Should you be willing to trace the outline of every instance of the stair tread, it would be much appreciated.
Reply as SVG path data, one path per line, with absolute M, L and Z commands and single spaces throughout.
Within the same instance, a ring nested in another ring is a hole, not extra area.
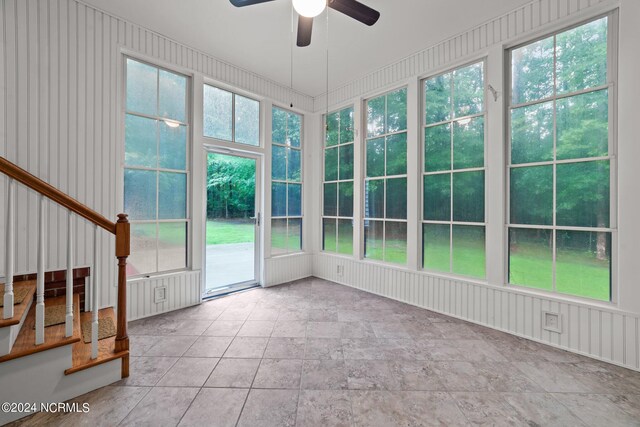
M 4 356 L 0 357 L 0 363 L 10 360 L 58 347 L 75 343 L 81 341 L 80 318 L 80 313 L 79 308 L 80 302 L 78 294 L 74 294 L 74 322 L 73 335 L 70 337 L 65 337 L 65 324 L 56 325 L 45 328 L 45 339 L 43 344 L 35 345 L 35 312 L 36 304 L 33 303 L 22 326 L 19 334 L 10 353 Z M 45 306 L 66 305 L 66 296 L 44 299 Z
M 128 356 L 129 351 L 115 352 L 115 336 L 98 340 L 98 357 L 95 359 L 91 359 L 91 343 L 85 343 L 81 340 L 73 345 L 72 357 L 73 359 L 72 368 L 65 370 L 65 374 L 70 374 L 120 358 Z M 116 313 L 113 307 L 108 307 L 99 310 L 98 315 L 100 319 L 110 317 L 113 321 L 117 325 Z M 92 312 L 85 312 L 81 314 L 80 323 L 88 322 L 92 320 Z
M 34 280 L 27 281 L 15 282 L 13 286 L 15 290 L 22 287 L 29 288 L 29 292 L 28 293 L 20 304 L 14 304 L 14 317 L 7 319 L 3 319 L 4 311 L 4 307 L 0 307 L 0 328 L 12 326 L 20 323 L 20 320 L 32 300 L 36 290 L 36 281 Z M 1 299 L 4 295 L 0 295 Z

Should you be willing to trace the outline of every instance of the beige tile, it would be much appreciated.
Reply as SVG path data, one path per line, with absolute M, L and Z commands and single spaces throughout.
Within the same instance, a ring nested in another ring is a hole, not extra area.
M 214 427 L 234 427 L 239 417 L 249 390 L 247 389 L 215 389 L 203 388 L 199 392 L 180 422 L 179 426 L 184 427 L 199 427 L 203 426 Z
M 302 360 L 298 359 L 262 359 L 261 363 L 253 383 L 252 388 L 296 389 L 299 389 L 300 385 L 301 372 L 302 368 Z
M 223 356 L 226 358 L 262 358 L 268 342 L 269 338 L 253 337 L 235 337 Z
M 162 336 L 160 337 L 156 337 L 156 344 L 154 345 L 144 353 L 144 356 L 159 356 L 178 357 L 182 356 L 197 339 L 197 336 Z
M 348 392 L 331 390 L 302 390 L 299 397 L 297 417 L 296 418 L 296 426 L 301 427 L 352 427 L 351 403 Z
M 273 321 L 256 320 L 256 321 L 247 320 L 243 325 L 238 332 L 237 336 L 260 337 L 269 337 L 273 330 L 275 322 Z
M 343 390 L 348 388 L 347 370 L 343 360 L 305 360 L 303 366 L 301 384 L 301 389 L 316 390 Z
M 184 357 L 213 357 L 218 358 L 222 356 L 232 341 L 233 337 L 218 337 L 202 336 L 197 338 L 197 339 L 189 349 L 185 352 Z
M 304 357 L 305 351 L 305 338 L 270 338 L 264 354 L 264 358 L 277 359 L 300 359 Z
M 298 400 L 298 390 L 267 390 L 253 389 L 250 392 L 239 420 L 238 427 L 293 427 L 295 424 L 296 413 Z
M 157 384 L 157 386 L 176 387 L 202 387 L 218 362 L 218 358 L 187 358 L 186 357 L 178 360 Z
M 221 359 L 205 384 L 205 387 L 243 388 L 250 388 L 253 382 L 256 373 L 260 364 L 260 359 Z
M 234 337 L 238 332 L 244 323 L 243 321 L 227 320 L 216 320 L 204 331 L 203 335 L 208 336 Z
M 185 413 L 198 392 L 198 388 L 176 387 L 155 387 L 148 393 L 128 415 L 123 421 L 121 425 L 126 426 L 152 426 L 156 427 L 177 425 L 180 420 Z

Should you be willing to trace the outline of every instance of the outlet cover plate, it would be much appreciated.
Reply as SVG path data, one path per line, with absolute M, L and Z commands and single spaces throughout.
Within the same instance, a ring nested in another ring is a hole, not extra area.
M 167 299 L 167 287 L 165 286 L 154 287 L 154 303 L 161 303 L 166 301 Z
M 562 317 L 560 313 L 553 312 L 547 311 L 542 311 L 542 326 L 544 330 L 561 334 L 562 332 Z

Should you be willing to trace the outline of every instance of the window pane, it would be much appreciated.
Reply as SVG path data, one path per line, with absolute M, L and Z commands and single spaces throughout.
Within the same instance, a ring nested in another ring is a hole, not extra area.
M 610 193 L 609 189 L 610 185 L 609 160 L 575 163 L 557 164 L 556 190 L 557 194 L 557 208 L 556 221 L 557 225 L 589 227 L 609 227 Z
M 365 218 L 384 218 L 384 180 L 380 179 L 381 180 L 369 180 L 365 182 Z
M 479 278 L 484 278 L 486 266 L 485 245 L 485 228 L 481 227 L 453 225 L 453 248 L 452 255 L 453 273 L 468 276 Z
M 288 113 L 287 122 L 287 144 L 293 147 L 300 148 L 300 143 L 301 123 L 301 119 L 299 115 L 294 113 Z
M 376 138 L 378 139 L 368 140 L 366 144 L 366 177 L 373 177 L 384 176 L 385 170 L 385 145 L 384 138 Z
M 339 144 L 339 131 L 340 126 L 339 122 L 340 118 L 340 112 L 330 113 L 326 118 L 326 137 L 325 146 L 333 146 Z
M 606 84 L 607 80 L 607 18 L 602 18 L 557 35 L 557 87 L 558 93 L 573 92 Z
M 608 89 L 557 100 L 557 159 L 582 158 L 604 156 L 608 155 Z
M 385 240 L 384 261 L 401 264 L 406 264 L 407 260 L 406 250 L 407 246 L 407 224 L 404 222 L 385 222 Z
M 513 164 L 545 161 L 553 160 L 553 102 L 547 102 L 518 108 L 511 111 L 511 161 Z
M 337 216 L 337 183 L 324 183 L 324 216 Z
M 159 70 L 159 109 L 158 116 L 167 118 L 182 122 L 186 122 L 186 85 L 187 81 L 186 77 L 163 70 Z M 159 268 L 163 269 L 162 264 Z
M 589 232 L 557 230 L 556 251 L 556 288 L 558 292 L 606 301 L 610 301 L 611 277 L 611 234 L 602 232 Z
M 373 137 L 384 134 L 385 124 L 385 95 L 377 98 L 372 99 L 367 102 L 367 137 Z
M 289 251 L 300 251 L 302 248 L 302 219 L 288 219 L 288 247 Z
M 473 171 L 471 172 L 461 172 L 453 174 L 453 220 L 464 222 L 484 222 L 484 206 L 485 186 L 484 171 Z
M 288 168 L 287 177 L 287 181 L 300 182 L 301 180 L 301 154 L 300 150 L 295 149 L 291 148 L 286 148 L 287 152 L 288 161 L 287 162 L 287 170 Z
M 423 199 L 424 205 L 424 220 L 451 221 L 451 174 L 447 174 L 428 175 L 424 176 L 424 195 Z
M 159 165 L 160 168 L 182 170 L 186 170 L 186 141 L 187 137 L 186 126 L 181 125 L 177 127 L 169 127 L 165 122 L 160 122 Z
M 348 217 L 353 216 L 353 182 L 340 182 L 339 185 L 339 216 Z
M 298 184 L 287 184 L 288 190 L 288 216 L 302 216 L 302 200 L 301 196 L 302 186 Z
M 158 270 L 173 270 L 186 268 L 187 224 L 183 222 L 179 223 L 159 223 L 158 228 Z
M 325 172 L 324 170 L 325 178 L 324 176 L 325 181 L 332 181 L 338 179 L 338 162 L 339 148 L 339 147 L 326 149 L 324 154 L 325 158 Z
M 516 229 L 509 229 L 509 283 L 517 285 L 523 285 L 542 289 L 551 290 L 553 286 L 552 283 L 552 230 Z
M 454 123 L 453 147 L 454 165 L 454 169 L 475 168 L 484 166 L 484 117 L 477 117 L 472 119 L 464 119 Z
M 155 120 L 127 114 L 125 120 L 125 164 L 128 166 L 136 166 L 154 168 L 157 166 L 157 121 Z
M 272 183 L 272 216 L 286 216 L 286 204 L 287 200 L 286 183 Z
M 204 85 L 204 105 L 203 109 L 204 117 L 204 136 L 231 141 L 232 139 L 232 93 L 208 85 Z
M 283 110 L 276 108 L 272 108 L 272 142 L 283 145 L 286 144 L 287 132 L 287 113 Z
M 523 167 L 511 169 L 510 176 L 510 220 L 512 224 L 529 224 L 552 225 L 553 217 L 553 166 L 536 166 L 534 167 Z
M 157 116 L 157 95 L 158 69 L 143 63 L 135 61 L 131 59 L 127 59 L 127 82 L 126 107 L 127 111 L 142 113 L 148 115 L 153 116 Z
M 553 94 L 554 69 L 554 37 L 548 37 L 548 38 L 535 42 L 512 51 L 512 104 L 519 104 L 534 101 L 548 97 Z
M 352 220 L 338 219 L 338 246 L 337 251 L 342 254 L 353 255 L 353 224 Z
M 393 135 L 386 137 L 386 160 L 387 164 L 386 175 L 402 175 L 407 173 L 407 145 L 406 141 L 407 135 L 405 132 L 400 134 Z
M 478 63 L 453 71 L 454 105 L 454 113 L 456 117 L 478 114 L 483 111 L 484 91 L 483 68 L 483 63 Z
M 451 123 L 425 128 L 425 171 L 429 172 L 447 170 L 451 170 Z
M 340 163 L 339 166 L 339 180 L 346 180 L 353 179 L 353 174 L 354 152 L 353 154 L 354 144 L 347 144 L 349 145 L 344 145 L 339 148 Z
M 157 254 L 156 247 L 157 242 L 156 237 L 156 223 L 146 223 L 142 224 L 132 223 L 130 227 L 131 243 L 131 253 L 127 261 L 127 276 L 133 276 L 157 272 L 156 257 Z
M 403 88 L 390 93 L 387 96 L 386 119 L 386 133 L 391 133 L 401 131 L 407 129 L 407 89 Z
M 352 107 L 351 108 L 347 108 L 340 111 L 340 123 L 339 121 L 340 129 L 340 144 L 342 144 L 354 141 L 354 136 L 353 127 L 354 129 L 353 115 L 354 111 Z
M 272 254 L 279 254 L 287 252 L 287 219 L 272 219 L 271 224 L 271 238 Z
M 337 252 L 336 231 L 336 219 L 328 219 L 324 218 L 323 221 L 323 250 L 333 252 Z
M 131 220 L 156 220 L 157 171 L 145 171 L 141 170 L 125 169 L 124 184 L 125 191 L 124 198 L 124 208 Z
M 260 106 L 258 101 L 238 95 L 235 95 L 235 141 L 239 143 L 247 144 L 255 146 L 259 146 L 260 110 Z
M 287 151 L 286 147 L 274 145 L 272 147 L 272 179 L 277 180 L 286 180 L 287 169 L 286 164 L 286 155 Z
M 365 239 L 365 257 L 370 259 L 379 260 L 383 260 L 383 243 L 384 221 L 374 221 L 366 220 L 364 229 Z
M 423 267 L 426 269 L 445 272 L 450 272 L 450 226 L 441 224 L 423 224 Z
M 425 106 L 426 124 L 437 123 L 451 119 L 451 73 L 425 80 Z
M 159 219 L 179 219 L 186 218 L 187 181 L 185 173 L 177 173 L 159 172 L 159 192 L 158 215 Z
M 386 182 L 387 187 L 386 192 L 386 218 L 401 219 L 407 219 L 407 178 L 394 178 L 392 179 L 387 179 Z

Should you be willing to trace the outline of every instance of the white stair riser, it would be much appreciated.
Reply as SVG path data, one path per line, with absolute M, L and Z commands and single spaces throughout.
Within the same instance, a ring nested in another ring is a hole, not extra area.
M 19 324 L 10 326 L 11 327 L 0 328 L 0 357 L 10 353 L 12 349 L 16 339 L 27 316 L 32 303 L 32 300 L 23 314 Z

